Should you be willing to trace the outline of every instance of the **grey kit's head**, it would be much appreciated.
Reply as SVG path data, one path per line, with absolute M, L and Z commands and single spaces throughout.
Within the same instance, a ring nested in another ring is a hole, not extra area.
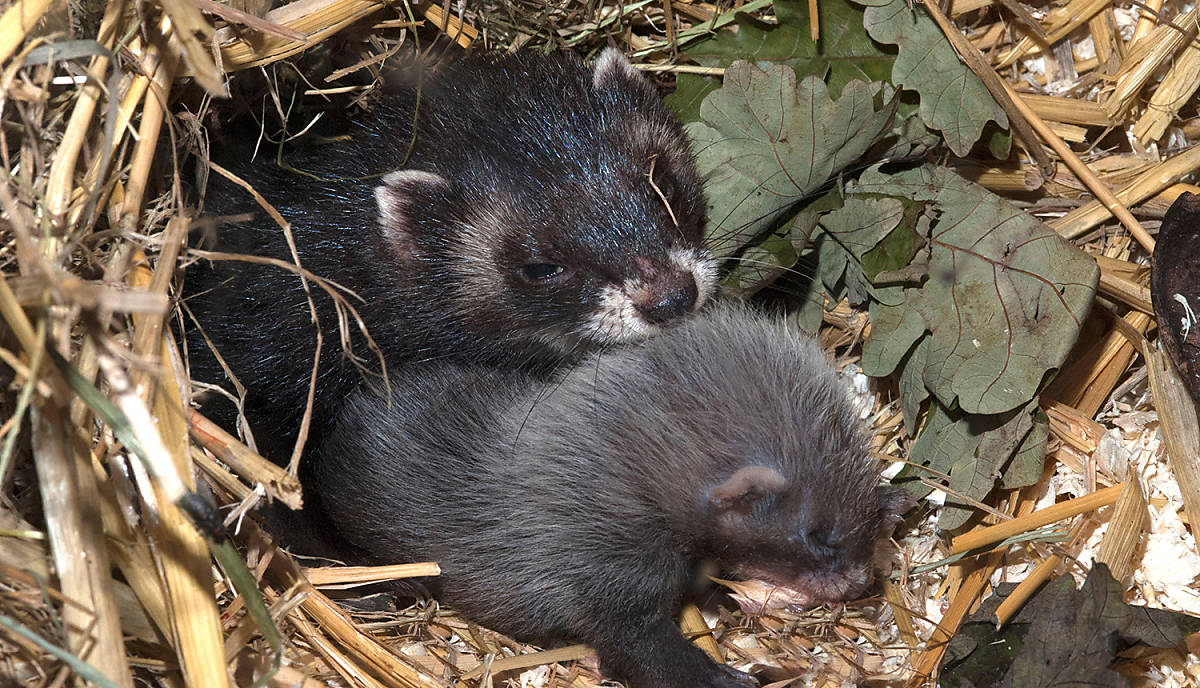
M 682 129 L 661 101 L 653 85 L 615 49 L 607 49 L 590 68 L 569 56 L 506 55 L 469 59 L 427 80 L 418 114 L 418 135 L 437 136 L 437 156 L 417 151 L 407 169 L 386 176 L 376 192 L 386 248 L 409 269 L 441 271 L 471 329 L 562 346 L 629 341 L 650 334 L 696 310 L 714 289 L 715 264 L 702 242 L 705 205 L 693 158 Z
M 702 481 L 689 491 L 700 496 L 702 516 L 708 520 L 710 555 L 741 577 L 760 579 L 790 589 L 793 601 L 800 606 L 850 598 L 862 592 L 870 581 L 875 547 L 912 503 L 904 491 L 881 487 L 877 463 L 869 454 L 865 420 L 854 410 L 846 389 L 815 340 L 790 330 L 773 319 L 755 316 L 738 307 L 721 306 L 668 335 L 646 343 L 653 372 L 642 377 L 665 380 L 644 393 L 662 398 L 663 418 L 642 420 L 647 427 L 663 428 L 664 439 L 638 438 L 646 446 L 664 446 L 681 456 L 675 481 Z

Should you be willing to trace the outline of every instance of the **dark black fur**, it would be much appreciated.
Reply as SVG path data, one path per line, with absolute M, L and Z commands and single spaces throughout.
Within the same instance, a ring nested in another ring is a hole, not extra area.
M 284 162 L 320 179 L 279 168 L 270 149 L 258 163 L 229 165 L 267 198 L 291 224 L 304 268 L 356 292 L 367 301 L 352 300 L 389 366 L 420 360 L 449 360 L 548 373 L 593 345 L 638 338 L 696 308 L 712 288 L 713 271 L 701 244 L 704 203 L 686 139 L 652 87 L 616 51 L 606 52 L 594 68 L 567 56 L 477 56 L 423 78 L 414 139 L 415 77 L 386 94 L 343 140 L 285 151 Z M 264 455 L 286 459 L 299 427 L 315 351 L 315 333 L 299 277 L 279 268 L 238 262 L 197 265 L 187 276 L 187 304 L 248 391 L 246 412 Z M 291 259 L 281 230 L 245 191 L 212 174 L 205 203 L 207 213 L 224 216 L 253 211 L 253 221 L 220 227 L 217 250 Z M 329 297 L 314 287 L 324 341 L 310 442 L 362 377 L 339 345 L 339 321 Z M 210 382 L 226 381 L 197 332 L 189 333 L 193 378 Z M 347 323 L 356 357 L 377 374 L 380 366 L 353 322 Z M 701 263 L 690 275 L 669 259 L 671 251 L 693 253 Z M 629 308 L 617 314 L 613 287 L 627 286 Z M 232 405 L 221 402 L 224 412 L 205 409 L 228 422 Z
M 375 563 L 435 560 L 442 566 L 439 598 L 482 624 L 520 637 L 585 641 L 598 651 L 604 671 L 636 688 L 729 688 L 754 684 L 748 677 L 717 665 L 682 636 L 671 620 L 702 561 L 712 560 L 731 573 L 792 587 L 810 604 L 849 598 L 865 590 L 877 541 L 908 503 L 899 492 L 881 489 L 859 420 L 819 346 L 766 318 L 727 305 L 696 317 L 678 329 L 584 362 L 557 384 L 542 382 L 527 373 L 435 364 L 407 370 L 390 403 L 364 391 L 350 400 L 320 454 L 310 487 L 319 492 L 340 535 Z

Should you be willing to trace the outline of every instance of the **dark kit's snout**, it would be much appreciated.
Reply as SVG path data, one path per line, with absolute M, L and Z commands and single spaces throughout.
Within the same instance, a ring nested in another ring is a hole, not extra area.
M 698 298 L 698 289 L 694 278 L 689 274 L 678 274 L 669 283 L 653 285 L 646 290 L 643 297 L 635 301 L 636 308 L 645 321 L 657 325 L 666 324 L 691 312 Z

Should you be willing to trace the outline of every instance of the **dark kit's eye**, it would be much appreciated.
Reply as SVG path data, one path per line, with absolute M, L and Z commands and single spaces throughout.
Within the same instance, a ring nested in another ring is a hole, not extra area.
M 559 276 L 565 272 L 565 268 L 559 265 L 539 263 L 526 264 L 522 268 L 522 273 L 527 280 L 537 282 L 546 281 Z

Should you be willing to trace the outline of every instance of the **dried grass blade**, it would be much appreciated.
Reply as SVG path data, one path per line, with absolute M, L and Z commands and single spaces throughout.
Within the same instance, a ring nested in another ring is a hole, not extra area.
M 401 661 L 375 639 L 362 631 L 322 593 L 312 588 L 300 607 L 315 620 L 325 632 L 342 646 L 355 652 L 360 660 L 375 668 L 379 675 L 393 679 L 391 684 L 411 688 L 422 688 L 439 685 L 424 678 L 420 673 Z
M 1101 271 L 1099 287 L 1102 293 L 1144 313 L 1153 315 L 1153 306 L 1150 299 L 1150 289 L 1136 278 L 1146 275 L 1146 268 L 1133 263 L 1100 255 L 1094 256 Z
M 168 53 L 164 58 L 149 85 L 142 107 L 142 117 L 138 130 L 138 138 L 134 148 L 121 208 L 131 229 L 137 226 L 137 216 L 141 208 L 165 113 L 176 65 L 175 56 Z
M 1041 35 L 1023 37 L 996 65 L 996 69 L 1005 69 L 1040 46 L 1051 46 L 1058 42 L 1085 23 L 1094 15 L 1109 4 L 1113 0 L 1073 0 L 1066 5 L 1051 11 L 1049 18 L 1049 31 L 1044 30 L 1032 17 L 1022 24 L 1039 31 Z M 1006 2 L 1005 7 L 1011 7 Z
M 201 12 L 196 3 L 191 0 L 158 0 L 170 21 L 172 37 L 177 40 L 182 48 L 182 54 L 194 79 L 212 95 L 218 97 L 228 97 L 229 93 L 224 81 L 224 75 L 217 67 L 208 47 L 212 44 L 213 28 Z
M 695 604 L 689 603 L 683 606 L 680 617 L 680 624 L 682 632 L 687 636 L 692 638 L 693 642 L 718 663 L 724 663 L 725 658 L 712 634 L 712 630 L 704 619 L 701 613 Z
M 115 136 L 104 142 L 105 147 L 100 155 L 94 158 L 82 182 L 82 187 L 98 191 L 101 187 L 100 177 L 106 173 L 117 147 L 122 141 L 139 103 L 141 102 L 152 80 L 157 81 L 161 78 L 158 73 L 166 68 L 160 57 L 160 51 L 158 45 L 152 45 L 141 54 L 141 73 L 134 76 L 127 86 L 113 115 L 112 128 Z M 75 225 L 82 220 L 92 222 L 92 209 L 80 204 L 71 209 L 68 224 Z M 88 216 L 83 215 L 87 210 Z
M 1112 126 L 1119 123 L 1110 118 L 1100 104 L 1090 101 L 1067 97 L 1032 94 L 1023 92 L 1018 95 L 1033 111 L 1046 120 L 1089 126 Z
M 288 27 L 268 21 L 255 15 L 243 11 L 211 0 L 194 0 L 196 4 L 202 11 L 211 13 L 232 24 L 240 24 L 246 27 L 264 34 L 288 40 L 301 42 L 307 40 L 305 35 Z
M 430 3 L 422 11 L 423 16 L 462 47 L 467 48 L 478 38 L 479 30 L 473 26 L 464 22 L 453 16 L 445 13 L 440 5 Z
M 919 643 L 913 619 L 904 596 L 904 590 L 898 585 L 889 580 L 883 580 L 883 587 L 885 597 L 892 609 L 893 613 L 901 639 L 908 648 L 916 648 Z
M 186 672 L 198 685 L 217 686 L 227 683 L 220 618 L 209 584 L 209 550 L 204 540 L 178 510 L 168 507 L 156 527 L 161 527 L 171 540 L 159 543 L 160 550 L 174 551 L 182 557 L 160 558 L 172 602 L 178 647 Z M 160 436 L 189 492 L 194 490 L 184 406 L 175 382 L 161 328 L 162 318 L 135 316 L 134 354 L 143 358 L 156 354 L 160 364 L 156 377 L 141 376 L 142 398 L 151 400 Z M 227 539 L 216 540 L 213 552 L 243 598 L 247 608 L 274 652 L 278 667 L 282 650 L 282 641 L 267 611 L 254 579 Z M 163 252 L 152 276 L 138 253 L 134 260 L 142 264 L 131 272 L 128 279 L 132 286 L 165 292 L 173 276 L 175 262 L 189 223 L 185 217 L 174 217 L 163 233 Z M 271 670 L 255 684 L 259 686 L 275 674 Z
M 1137 41 L 1116 77 L 1116 84 L 1103 105 L 1108 114 L 1115 118 L 1121 117 L 1133 107 L 1141 90 L 1153 75 L 1167 60 L 1171 59 L 1192 35 L 1189 30 L 1196 24 L 1197 7 L 1176 16 L 1171 25 L 1159 26 L 1153 33 L 1142 41 Z

